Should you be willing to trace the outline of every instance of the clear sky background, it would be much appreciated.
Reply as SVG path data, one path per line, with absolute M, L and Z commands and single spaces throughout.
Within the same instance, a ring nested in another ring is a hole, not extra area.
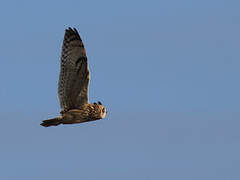
M 110 180 L 147 180 L 152 179 L 177 180 L 240 180 L 240 94 L 240 70 L 240 0 L 180 0 L 144 1 L 132 0 L 110 1 L 105 0 L 97 1 L 56 1 L 25 1 L 0 1 L 0 20 L 1 24 L 0 37 L 0 123 L 0 179 L 7 180 L 54 180 L 78 179 L 91 180 L 99 179 Z M 57 84 L 60 64 L 59 60 L 64 32 L 68 26 L 77 28 L 85 44 L 91 72 L 90 98 L 91 103 L 100 100 L 108 108 L 108 116 L 105 120 L 82 124 L 44 128 L 39 125 L 42 120 L 57 116 L 60 110 L 57 94 Z

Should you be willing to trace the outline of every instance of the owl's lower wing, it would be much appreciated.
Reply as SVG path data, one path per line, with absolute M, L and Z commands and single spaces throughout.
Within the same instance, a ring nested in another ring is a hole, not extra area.
M 61 56 L 61 64 L 60 75 L 58 85 L 58 93 L 60 104 L 62 110 L 67 110 L 79 107 L 80 105 L 88 103 L 88 90 L 89 78 L 90 78 L 86 54 L 83 43 L 76 29 L 67 28 L 65 32 Z

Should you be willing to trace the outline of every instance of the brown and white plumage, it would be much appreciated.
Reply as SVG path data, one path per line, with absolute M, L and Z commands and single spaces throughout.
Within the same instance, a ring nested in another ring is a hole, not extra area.
M 82 41 L 76 29 L 69 28 L 65 32 L 65 34 L 62 48 L 61 61 L 61 67 L 59 80 L 58 87 L 58 94 L 62 110 L 66 110 L 76 108 L 78 108 L 80 105 L 88 103 L 88 90 L 89 78 L 90 78 L 86 54 L 84 46 Z
M 104 106 L 100 103 L 89 104 L 88 97 L 88 88 L 90 77 L 87 58 L 85 49 L 83 43 L 77 30 L 75 29 L 69 28 L 65 30 L 65 33 L 62 47 L 61 60 L 61 66 L 59 79 L 58 86 L 58 95 L 60 103 L 61 109 L 61 116 L 56 118 L 43 121 L 41 125 L 46 127 L 51 126 L 55 126 L 61 124 L 71 124 L 84 122 L 91 121 L 104 118 L 106 115 L 106 110 Z

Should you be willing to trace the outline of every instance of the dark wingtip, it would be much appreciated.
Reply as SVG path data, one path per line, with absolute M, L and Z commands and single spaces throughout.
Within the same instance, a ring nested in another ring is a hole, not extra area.
M 65 29 L 65 32 L 71 32 L 73 30 L 71 29 L 73 28 L 69 27 Z
M 77 33 L 78 33 L 77 29 L 75 28 L 72 29 Z
M 65 31 L 69 31 L 74 33 L 78 33 L 77 29 L 76 28 L 68 27 L 69 28 L 65 29 Z
M 99 100 L 98 103 L 99 105 L 103 105 L 102 104 Z
M 80 36 L 76 28 L 67 27 L 69 28 L 65 29 L 65 35 L 69 36 L 74 35 L 79 39 L 81 40 Z

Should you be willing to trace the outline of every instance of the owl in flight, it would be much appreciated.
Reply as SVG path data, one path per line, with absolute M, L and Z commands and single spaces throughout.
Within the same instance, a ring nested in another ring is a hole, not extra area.
M 102 119 L 106 116 L 106 109 L 101 102 L 90 104 L 88 100 L 88 88 L 90 77 L 87 58 L 85 49 L 83 43 L 77 30 L 76 29 L 69 28 L 65 30 L 65 33 L 62 47 L 61 60 L 61 66 L 59 79 L 58 86 L 58 95 L 60 103 L 61 109 L 61 116 L 51 119 L 42 121 L 41 125 L 45 127 L 56 126 L 62 124 L 71 124 L 80 123 Z

